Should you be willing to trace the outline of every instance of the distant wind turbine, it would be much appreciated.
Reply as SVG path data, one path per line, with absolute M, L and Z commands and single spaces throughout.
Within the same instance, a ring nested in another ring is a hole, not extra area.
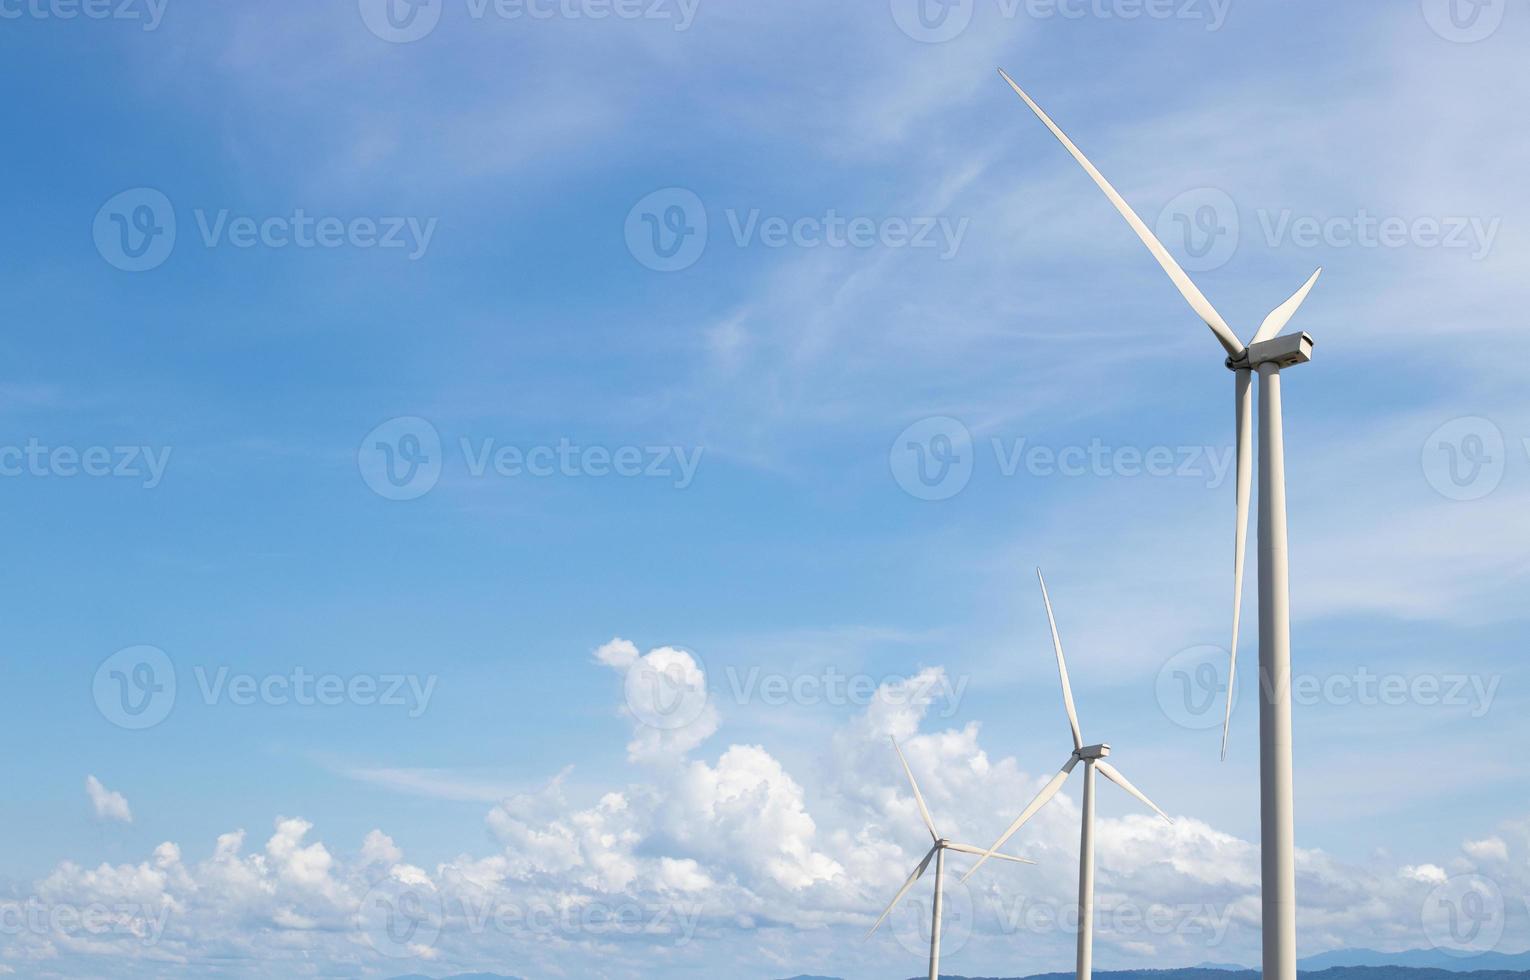
M 1079 886 L 1079 920 L 1077 942 L 1077 980 L 1089 980 L 1092 974 L 1092 954 L 1094 878 L 1095 771 L 1099 772 L 1172 824 L 1172 820 L 1154 803 L 1106 760 L 1112 750 L 1108 744 L 1084 745 L 1061 642 L 1044 581 L 1038 568 L 1038 576 L 1046 609 L 1061 682 L 1063 700 L 1070 727 L 1074 750 L 1059 773 L 1050 780 L 997 841 L 984 854 L 963 879 L 969 878 L 1030 819 L 1059 792 L 1072 771 L 1082 762 L 1085 768 L 1082 807 Z
M 934 897 L 932 904 L 931 945 L 929 967 L 929 980 L 939 980 L 939 964 L 945 851 L 950 850 L 1008 861 L 1023 864 L 1036 863 L 1027 859 L 993 852 L 998 848 L 987 850 L 971 845 L 953 842 L 940 837 L 913 774 L 894 737 L 893 746 L 907 776 L 922 819 L 933 841 L 932 846 L 864 938 L 868 941 L 912 887 L 923 875 L 933 859 L 935 863 Z
M 1056 137 L 1110 201 L 1227 352 L 1226 366 L 1235 374 L 1236 504 L 1233 616 L 1226 709 L 1221 754 L 1226 757 L 1236 663 L 1251 483 L 1252 425 L 1251 377 L 1256 370 L 1260 378 L 1259 431 L 1259 618 L 1261 789 L 1261 835 L 1264 980 L 1296 980 L 1295 886 L 1289 587 L 1281 370 L 1310 361 L 1314 339 L 1304 332 L 1277 336 L 1292 319 L 1323 271 L 1320 267 L 1295 294 L 1268 315 L 1246 346 L 1125 200 L 1031 97 L 1001 69 L 1001 75 Z

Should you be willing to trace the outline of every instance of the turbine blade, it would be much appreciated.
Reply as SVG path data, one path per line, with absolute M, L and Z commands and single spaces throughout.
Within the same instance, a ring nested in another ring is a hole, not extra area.
M 1062 144 L 1104 193 L 1157 261 L 1191 307 L 1204 321 L 1231 356 L 1236 357 L 1245 349 L 1225 321 L 1162 244 L 1109 182 L 1082 153 L 1072 141 L 1007 73 L 1000 69 L 1001 75 Z
M 1236 503 L 1233 615 L 1229 673 L 1221 752 L 1222 761 L 1226 761 L 1230 730 L 1230 720 L 1236 673 L 1246 555 L 1246 542 L 1250 508 L 1252 445 L 1252 375 L 1249 369 L 1235 371 Z
M 868 940 L 872 936 L 914 884 L 919 880 L 936 854 L 939 848 L 938 844 L 931 848 L 883 912 L 877 921 L 862 940 Z
M 1129 793 L 1154 811 L 1171 825 L 1174 821 L 1128 780 L 1114 767 L 1104 760 L 1099 760 L 1094 764 L 1097 771 Z
M 909 781 L 915 799 L 922 818 L 931 836 L 933 841 L 939 841 L 939 836 L 913 774 L 894 737 L 892 743 Z
M 962 882 L 966 882 L 989 858 L 997 856 L 997 851 L 1038 811 L 1058 793 L 1069 775 L 1078 762 L 1077 756 L 1070 758 L 1061 771 L 1050 780 L 997 841 L 983 853 L 979 860 L 962 878 Z
M 970 854 L 985 856 L 989 856 L 994 859 L 1029 865 L 1036 865 L 1035 861 L 1022 857 L 999 853 L 990 854 L 985 849 L 971 845 L 949 842 L 945 845 L 948 849 Z
M 1250 344 L 1257 343 L 1274 338 L 1286 326 L 1303 303 L 1323 271 L 1321 266 L 1298 291 L 1284 303 L 1271 312 L 1255 334 Z
M 1072 693 L 1062 645 L 1042 574 L 1038 567 L 1037 573 L 1040 583 L 1051 631 L 1052 640 L 1060 675 L 1063 698 L 1071 729 L 1075 750 L 1082 748 L 1083 744 L 1080 726 Z

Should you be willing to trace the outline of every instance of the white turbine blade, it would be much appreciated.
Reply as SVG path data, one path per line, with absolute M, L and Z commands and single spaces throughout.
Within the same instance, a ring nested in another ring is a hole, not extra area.
M 1035 861 L 1026 858 L 1000 853 L 989 854 L 985 849 L 971 845 L 948 842 L 946 846 L 949 849 L 965 853 L 983 856 L 988 856 L 994 859 L 1029 865 L 1036 865 Z
M 1221 753 L 1222 762 L 1226 760 L 1230 729 L 1230 719 L 1237 664 L 1237 657 L 1246 556 L 1246 542 L 1250 506 L 1252 438 L 1252 401 L 1251 370 L 1244 369 L 1235 372 L 1236 504 L 1233 613 L 1227 695 Z
M 894 737 L 892 742 L 909 781 L 919 810 L 925 824 L 933 840 L 938 842 L 939 836 L 913 774 Z
M 1097 771 L 1116 784 L 1150 808 L 1172 825 L 1173 820 L 1128 780 L 1116 769 L 1104 760 L 1100 760 L 1095 763 Z
M 1270 313 L 1250 342 L 1251 345 L 1274 338 L 1286 326 L 1303 303 L 1323 271 L 1321 266 L 1298 291 L 1287 301 Z
M 1157 261 L 1192 308 L 1210 328 L 1230 355 L 1236 357 L 1245 349 L 1225 321 L 1162 244 L 1115 189 L 1068 137 L 1006 72 L 1000 69 L 1001 75 L 1063 145 L 1104 193 Z
M 997 856 L 997 852 L 1035 813 L 1058 793 L 1069 775 L 1078 762 L 1077 757 L 1070 757 L 1063 769 L 1050 780 L 997 841 L 984 852 L 976 864 L 963 876 L 962 881 L 966 882 L 989 858 Z
M 1065 661 L 1063 649 L 1041 570 L 1038 568 L 1037 572 L 1040 583 L 1051 631 L 1052 640 L 1060 674 L 1063 698 L 1071 729 L 1075 750 L 1083 747 L 1082 736 Z
M 923 874 L 939 849 L 938 844 L 931 848 L 895 896 L 863 940 L 869 939 L 877 930 L 905 895 Z

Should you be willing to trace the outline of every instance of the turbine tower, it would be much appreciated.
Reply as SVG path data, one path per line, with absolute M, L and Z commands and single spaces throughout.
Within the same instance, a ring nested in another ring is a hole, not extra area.
M 1225 761 L 1236 667 L 1251 481 L 1252 415 L 1251 376 L 1259 375 L 1259 523 L 1258 536 L 1261 787 L 1261 847 L 1263 910 L 1263 980 L 1296 980 L 1294 832 L 1288 551 L 1281 393 L 1281 370 L 1310 361 L 1314 341 L 1306 332 L 1277 336 L 1290 322 L 1323 271 L 1319 268 L 1295 294 L 1269 314 L 1246 346 L 1117 191 L 1030 96 L 1001 69 L 1000 74 L 1076 160 L 1124 218 L 1198 316 L 1207 324 L 1227 352 L 1226 365 L 1235 375 L 1236 505 L 1233 581 L 1233 619 L 1227 701 L 1222 740 L 1222 756 Z
M 931 941 L 929 968 L 929 980 L 939 980 L 939 965 L 945 852 L 949 850 L 995 858 L 1020 864 L 1035 864 L 1028 859 L 1002 854 L 971 845 L 953 842 L 939 836 L 913 774 L 894 738 L 893 746 L 907 776 L 922 819 L 933 841 L 933 845 L 863 939 L 868 941 L 912 887 L 923 875 L 933 859 L 936 868 L 932 906 Z
M 1108 744 L 1084 745 L 1062 646 L 1044 581 L 1038 568 L 1038 576 L 1047 613 L 1061 682 L 1063 700 L 1071 731 L 1074 750 L 1059 773 L 1053 777 L 969 872 L 963 881 L 977 871 L 1001 847 L 1048 802 L 1059 792 L 1071 773 L 1082 762 L 1084 766 L 1079 877 L 1077 955 L 1076 980 L 1089 980 L 1092 974 L 1094 875 L 1095 772 L 1099 772 L 1172 824 L 1173 820 L 1106 760 L 1112 750 Z

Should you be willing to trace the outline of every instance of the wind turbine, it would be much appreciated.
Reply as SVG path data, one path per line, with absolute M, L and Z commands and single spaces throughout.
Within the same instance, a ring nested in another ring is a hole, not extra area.
M 1095 772 L 1099 772 L 1172 824 L 1173 820 L 1106 760 L 1112 750 L 1108 744 L 1084 745 L 1060 638 L 1043 577 L 1037 570 L 1046 609 L 1061 682 L 1063 700 L 1070 726 L 1074 749 L 1059 773 L 1053 777 L 969 872 L 963 881 L 974 873 L 1048 802 L 1059 792 L 1073 770 L 1082 762 L 1084 766 L 1079 879 L 1079 922 L 1077 940 L 1077 980 L 1089 980 L 1092 974 L 1092 955 L 1094 879 Z
M 1251 381 L 1254 371 L 1259 374 L 1259 524 L 1258 535 L 1261 785 L 1261 844 L 1263 907 L 1263 980 L 1296 980 L 1294 834 L 1288 550 L 1280 371 L 1310 361 L 1314 340 L 1304 332 L 1280 336 L 1322 273 L 1320 267 L 1295 294 L 1269 314 L 1245 346 L 1125 200 L 1042 109 L 1001 69 L 1003 78 L 1057 138 L 1103 192 L 1161 266 L 1197 315 L 1207 324 L 1227 352 L 1226 365 L 1235 375 L 1236 497 L 1233 616 L 1227 708 L 1224 717 L 1222 756 L 1225 761 L 1236 664 L 1251 482 Z
M 1001 854 L 972 845 L 957 843 L 941 837 L 936 829 L 928 809 L 911 770 L 894 737 L 892 743 L 908 779 L 921 816 L 934 843 L 864 938 L 868 941 L 912 887 L 923 875 L 933 859 L 935 863 L 934 897 L 932 904 L 931 947 L 929 967 L 929 980 L 939 980 L 939 964 L 945 851 L 949 850 L 995 858 L 1015 863 L 1032 864 L 1036 862 L 1024 858 Z

